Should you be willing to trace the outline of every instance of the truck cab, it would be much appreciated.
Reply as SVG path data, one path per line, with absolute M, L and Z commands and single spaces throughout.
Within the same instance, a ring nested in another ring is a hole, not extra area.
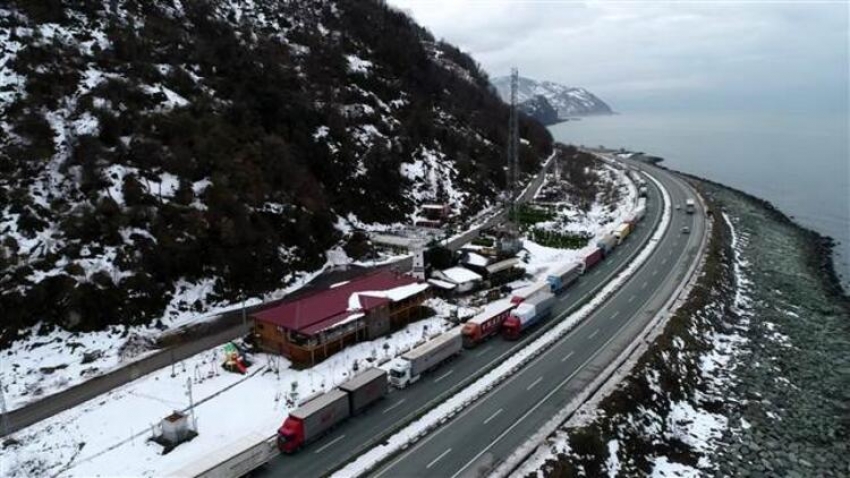
M 419 377 L 411 377 L 411 365 L 409 361 L 402 359 L 396 359 L 392 364 L 389 371 L 389 380 L 391 384 L 397 388 L 402 389 L 418 380 Z
M 299 420 L 292 417 L 288 417 L 278 431 L 278 438 L 277 436 L 278 448 L 285 453 L 292 453 L 298 450 L 303 443 L 303 439 L 304 435 L 303 430 L 303 423 Z
M 515 340 L 519 339 L 522 325 L 520 319 L 513 315 L 511 315 L 502 323 L 502 329 L 503 337 L 508 340 Z

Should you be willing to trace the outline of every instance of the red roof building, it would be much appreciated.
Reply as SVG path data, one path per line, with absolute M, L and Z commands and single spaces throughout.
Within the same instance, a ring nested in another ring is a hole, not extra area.
M 279 305 L 253 314 L 254 336 L 261 349 L 289 357 L 295 364 L 312 365 L 350 344 L 384 335 L 392 329 L 407 323 L 429 293 L 428 284 L 409 276 L 386 270 L 380 270 Z

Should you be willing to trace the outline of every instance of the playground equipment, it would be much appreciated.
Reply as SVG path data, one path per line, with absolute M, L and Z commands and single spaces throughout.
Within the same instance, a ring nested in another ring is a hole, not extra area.
M 243 374 L 247 373 L 247 369 L 251 364 L 247 358 L 245 352 L 239 348 L 235 343 L 229 343 L 224 346 L 224 352 L 225 360 L 223 364 L 224 369 L 231 372 Z

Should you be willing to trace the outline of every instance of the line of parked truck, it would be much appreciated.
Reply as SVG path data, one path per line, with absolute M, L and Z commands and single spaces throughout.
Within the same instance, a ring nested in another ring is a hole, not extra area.
M 278 432 L 278 446 L 283 452 L 291 453 L 319 437 L 343 421 L 369 407 L 388 393 L 388 383 L 401 390 L 419 380 L 422 375 L 462 352 L 463 348 L 472 348 L 500 333 L 506 340 L 517 340 L 529 329 L 550 317 L 557 296 L 566 292 L 581 276 L 596 266 L 614 251 L 634 230 L 646 214 L 646 197 L 639 197 L 637 207 L 614 231 L 600 238 L 593 249 L 575 263 L 556 268 L 544 279 L 515 292 L 509 301 L 500 301 L 489 304 L 460 327 L 456 327 L 405 353 L 391 362 L 388 373 L 380 368 L 371 368 L 336 388 L 312 400 L 290 413 Z

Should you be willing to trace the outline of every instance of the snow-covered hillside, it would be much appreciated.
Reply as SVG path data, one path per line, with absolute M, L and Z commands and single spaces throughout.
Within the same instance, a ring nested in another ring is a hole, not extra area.
M 613 114 L 611 108 L 602 100 L 590 92 L 583 88 L 570 87 L 548 81 L 539 81 L 519 76 L 517 96 L 519 104 L 532 100 L 541 95 L 557 111 L 560 119 L 565 119 L 575 116 L 602 114 Z M 502 98 L 506 101 L 510 101 L 510 76 L 500 76 L 492 79 L 492 83 L 496 88 Z
M 318 270 L 325 262 L 325 252 L 344 243 L 347 224 L 374 225 L 412 222 L 424 202 L 445 201 L 463 218 L 489 206 L 504 183 L 503 165 L 508 112 L 472 59 L 431 35 L 406 16 L 379 1 L 291 0 L 230 1 L 126 0 L 33 2 L 13 0 L 0 6 L 0 276 L 0 348 L 14 340 L 19 332 L 39 322 L 77 330 L 103 329 L 108 324 L 146 325 L 168 314 L 203 313 L 210 302 L 222 305 L 283 288 L 302 272 Z M 528 173 L 551 151 L 551 137 L 542 125 L 525 120 L 521 155 Z

